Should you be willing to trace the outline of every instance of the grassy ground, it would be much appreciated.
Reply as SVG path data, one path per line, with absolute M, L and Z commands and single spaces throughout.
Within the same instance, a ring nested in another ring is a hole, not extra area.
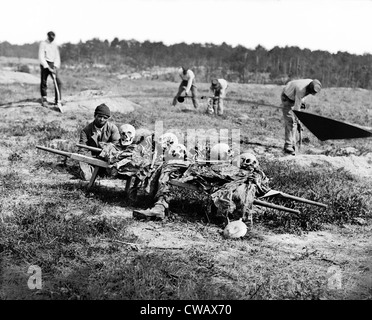
M 253 229 L 242 239 L 230 240 L 222 238 L 220 225 L 205 213 L 205 200 L 203 196 L 174 189 L 175 197 L 171 204 L 171 215 L 165 222 L 143 221 L 128 218 L 133 207 L 144 205 L 128 201 L 120 187 L 111 187 L 99 182 L 90 192 L 86 192 L 86 184 L 77 177 L 77 165 L 74 161 L 36 150 L 35 145 L 47 145 L 53 141 L 61 141 L 65 150 L 73 151 L 79 130 L 92 119 L 93 114 L 80 112 L 62 114 L 26 104 L 39 98 L 37 85 L 0 85 L 2 120 L 1 132 L 0 199 L 0 299 L 368 299 L 372 299 L 372 249 L 370 244 L 372 207 L 371 179 L 359 179 L 342 169 L 335 170 L 325 164 L 315 164 L 307 168 L 277 161 L 281 154 L 283 129 L 280 110 L 251 103 L 227 102 L 225 116 L 217 119 L 204 114 L 205 103 L 196 112 L 189 101 L 175 108 L 169 107 L 178 84 L 152 81 L 119 81 L 112 75 L 92 70 L 88 73 L 63 73 L 64 96 L 74 95 L 83 90 L 101 90 L 125 97 L 141 106 L 129 114 L 113 113 L 112 121 L 119 125 L 126 122 L 152 129 L 156 121 L 163 121 L 164 128 L 186 129 L 192 128 L 241 129 L 241 150 L 261 147 L 259 157 L 263 170 L 271 179 L 271 186 L 284 192 L 329 204 L 327 210 L 278 198 L 272 202 L 301 210 L 300 216 L 260 207 L 255 208 Z M 366 90 L 325 88 L 318 97 L 310 98 L 311 111 L 364 126 L 372 124 L 372 93 Z M 278 105 L 281 87 L 232 84 L 228 97 Z M 322 143 L 305 130 L 304 154 L 350 146 L 350 140 Z M 27 284 L 30 275 L 29 266 L 39 266 L 42 272 L 42 289 L 30 290 Z M 372 152 L 371 139 L 356 139 L 352 143 L 360 155 Z M 331 285 L 331 279 L 340 273 L 341 287 Z M 208 83 L 199 85 L 200 94 L 207 94 Z M 6 104 L 25 101 L 16 107 Z

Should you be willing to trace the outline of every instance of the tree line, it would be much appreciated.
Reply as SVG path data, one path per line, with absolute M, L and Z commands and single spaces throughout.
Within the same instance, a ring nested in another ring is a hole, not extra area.
M 290 79 L 299 78 L 317 78 L 327 87 L 356 87 L 368 89 L 372 89 L 371 54 L 357 55 L 339 51 L 335 55 L 327 51 L 303 49 L 295 46 L 277 47 L 268 50 L 259 44 L 255 49 L 250 49 L 240 45 L 234 47 L 225 43 L 218 45 L 210 43 L 197 43 L 187 44 L 183 42 L 171 45 L 166 45 L 161 42 L 157 42 L 130 40 L 120 40 L 114 37 L 113 41 L 93 39 L 75 44 L 67 43 L 60 45 L 61 58 L 64 65 L 80 66 L 104 65 L 112 70 L 123 72 L 130 70 L 141 71 L 157 67 L 178 67 L 182 65 L 188 66 L 198 72 L 198 80 L 202 82 L 208 82 L 211 77 L 222 77 L 231 82 L 246 83 L 282 84 Z M 0 42 L 0 56 L 32 58 L 37 58 L 39 43 L 19 45 L 13 45 L 8 42 Z

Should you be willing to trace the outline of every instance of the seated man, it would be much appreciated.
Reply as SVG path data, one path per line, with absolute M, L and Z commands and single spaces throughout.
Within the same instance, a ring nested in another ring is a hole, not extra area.
M 100 105 L 96 107 L 94 114 L 94 120 L 81 130 L 80 134 L 79 143 L 85 145 L 98 148 L 102 148 L 101 143 L 106 143 L 108 142 L 117 145 L 119 142 L 120 136 L 119 131 L 116 125 L 107 121 L 110 118 L 111 114 L 110 110 L 108 106 L 104 104 L 100 104 Z M 84 180 L 90 180 L 93 173 L 94 167 L 84 162 L 80 162 L 80 177 Z M 79 152 L 86 155 L 98 156 L 101 152 L 90 151 L 80 148 Z M 103 174 L 104 169 L 102 169 L 100 174 Z

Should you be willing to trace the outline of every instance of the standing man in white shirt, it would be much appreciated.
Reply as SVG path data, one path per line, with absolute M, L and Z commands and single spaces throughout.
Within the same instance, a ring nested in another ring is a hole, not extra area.
M 193 72 L 193 71 L 188 68 L 183 66 L 179 69 L 178 73 L 182 80 L 179 86 L 178 92 L 177 93 L 173 100 L 172 106 L 174 106 L 177 104 L 177 100 L 185 90 L 186 97 L 191 92 L 192 101 L 195 109 L 199 108 L 198 107 L 197 96 L 197 88 L 195 84 L 195 76 Z
M 322 86 L 320 81 L 316 79 L 299 79 L 297 80 L 293 80 L 287 83 L 282 92 L 281 97 L 281 103 L 284 121 L 285 135 L 284 152 L 288 154 L 295 155 L 296 135 L 297 126 L 298 122 L 297 118 L 293 111 L 294 110 L 300 110 L 300 108 L 305 109 L 305 99 L 309 94 L 314 95 L 320 92 Z
M 208 105 L 207 113 L 212 114 L 219 115 L 219 116 L 223 115 L 224 108 L 223 104 L 223 100 L 226 96 L 226 92 L 228 87 L 228 84 L 226 80 L 222 79 L 214 79 L 211 81 L 211 85 L 210 90 L 211 90 L 213 95 L 211 104 Z
M 58 46 L 54 43 L 55 35 L 53 31 L 47 32 L 47 40 L 41 42 L 39 48 L 39 58 L 41 70 L 41 80 L 40 89 L 42 100 L 42 104 L 44 107 L 48 107 L 47 98 L 47 79 L 50 74 L 54 78 L 55 94 L 55 103 L 58 108 L 61 108 L 61 82 L 59 77 L 57 71 L 60 67 L 61 63 L 59 51 Z

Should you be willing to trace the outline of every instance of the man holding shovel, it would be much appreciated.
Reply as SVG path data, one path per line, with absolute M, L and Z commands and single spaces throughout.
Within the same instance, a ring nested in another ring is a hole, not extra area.
M 61 113 L 62 112 L 61 95 L 61 82 L 58 76 L 57 71 L 60 67 L 61 62 L 60 57 L 58 46 L 53 42 L 55 38 L 55 32 L 51 31 L 47 33 L 47 40 L 41 42 L 39 48 L 39 58 L 41 70 L 41 80 L 40 89 L 43 107 L 48 107 L 47 96 L 47 79 L 50 74 L 53 79 L 55 91 L 55 104 Z
M 285 135 L 284 152 L 291 155 L 295 155 L 296 135 L 296 131 L 297 129 L 301 135 L 301 125 L 300 127 L 296 116 L 292 110 L 300 110 L 300 108 L 305 108 L 305 99 L 309 94 L 314 95 L 320 92 L 322 86 L 319 80 L 315 79 L 296 79 L 298 80 L 293 80 L 287 83 L 283 90 L 281 94 L 281 104 L 283 115 L 285 131 Z
M 182 93 L 185 92 L 185 95 L 188 96 L 191 90 L 191 98 L 195 109 L 199 108 L 198 107 L 197 96 L 196 98 L 197 93 L 197 89 L 195 83 L 195 76 L 193 72 L 193 71 L 188 68 L 183 66 L 179 70 L 179 76 L 180 76 L 182 80 L 179 86 L 178 92 L 177 93 L 173 100 L 172 106 L 176 106 L 178 100 L 181 96 Z

